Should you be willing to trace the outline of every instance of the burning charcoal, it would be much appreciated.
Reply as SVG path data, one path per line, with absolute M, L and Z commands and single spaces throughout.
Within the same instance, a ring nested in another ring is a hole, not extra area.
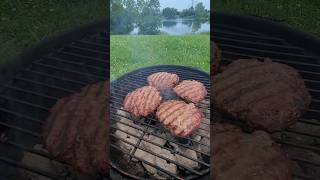
M 166 140 L 163 139 L 152 135 L 144 135 L 143 139 L 146 140 L 147 140 L 156 144 L 160 146 L 162 146 L 166 144 Z
M 196 161 L 197 157 L 197 153 L 194 151 L 190 149 L 181 148 L 183 149 L 179 154 L 177 154 L 176 156 L 177 158 L 178 163 L 179 163 L 186 166 L 194 169 L 198 167 L 198 162 L 197 162 L 193 160 L 189 159 L 190 158 L 195 159 Z M 183 155 L 185 155 L 183 156 L 180 156 Z M 187 157 L 184 157 L 184 156 L 186 156 Z M 186 158 L 188 157 L 190 157 L 188 158 Z M 180 155 L 179 155 L 180 154 L 182 154 Z
M 170 173 L 177 174 L 177 166 L 174 164 L 166 161 L 166 160 L 156 156 L 152 154 L 147 152 L 140 149 L 137 149 L 135 153 L 135 156 L 163 169 L 170 172 Z M 176 157 L 175 156 L 171 154 L 171 152 L 165 149 L 163 149 L 159 146 L 154 145 L 145 141 L 143 141 L 140 143 L 140 147 L 150 151 L 158 155 L 165 157 L 174 161 L 176 161 Z M 153 175 L 157 175 L 158 171 L 157 169 L 147 164 L 142 162 L 143 165 L 149 173 Z
M 200 127 L 201 128 L 197 129 L 196 133 L 202 136 L 202 137 L 206 137 L 209 138 L 210 136 L 210 126 L 209 124 L 211 123 L 206 124 L 208 123 L 202 123 L 207 120 L 206 118 L 202 118 L 201 120 L 202 124 L 201 122 Z
M 163 169 L 167 170 L 172 173 L 175 174 L 177 174 L 177 167 L 176 165 L 172 163 L 167 161 L 168 160 L 163 159 L 160 157 L 156 157 L 155 160 L 156 165 L 157 165 Z M 176 161 L 176 157 L 175 156 L 171 154 L 171 152 L 165 149 L 161 149 L 160 153 L 159 154 L 160 156 L 165 157 L 173 161 Z
M 138 144 L 136 143 L 140 140 L 139 139 L 138 137 L 142 136 L 143 132 L 139 130 L 145 128 L 142 126 L 136 125 L 132 120 L 122 117 L 124 116 L 126 117 L 130 116 L 130 115 L 124 111 L 120 110 L 118 110 L 117 113 L 123 116 L 118 116 L 118 121 L 120 121 L 116 123 L 116 126 L 118 130 L 115 131 L 115 135 L 120 138 L 124 140 L 126 140 L 124 141 L 119 140 L 118 143 L 121 148 L 127 152 L 131 152 L 134 148 L 134 146 L 130 145 L 131 144 L 124 142 L 126 141 L 134 144 Z M 136 136 L 137 137 L 135 137 L 129 134 L 132 134 Z
M 202 137 L 201 141 L 199 142 L 201 142 L 200 147 L 201 151 L 205 153 L 210 154 L 210 136 L 209 138 L 205 137 Z M 203 145 L 201 144 L 206 144 L 204 145 Z M 208 146 L 204 146 L 206 145 L 207 145 Z
M 199 142 L 201 140 L 201 136 L 200 136 L 197 134 L 195 134 L 199 131 L 195 131 L 195 133 L 191 135 L 191 138 L 195 140 L 197 142 Z
M 176 156 L 177 160 L 177 162 L 181 164 L 191 168 L 195 168 L 198 167 L 198 162 L 195 161 L 190 159 L 189 158 L 197 159 L 198 159 L 196 151 L 186 148 L 175 143 L 170 142 L 169 144 L 178 152 L 175 156 Z M 190 157 L 188 158 L 186 157 Z

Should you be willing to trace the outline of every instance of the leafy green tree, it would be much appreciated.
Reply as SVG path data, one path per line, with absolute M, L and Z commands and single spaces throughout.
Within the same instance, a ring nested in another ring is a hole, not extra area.
M 123 4 L 131 17 L 132 17 L 135 22 L 137 17 L 138 17 L 138 13 L 136 1 L 134 0 L 123 0 Z
M 137 0 L 137 10 L 138 12 L 137 25 L 139 28 L 139 34 L 158 34 L 160 33 L 159 29 L 161 25 L 161 21 L 160 6 L 159 0 Z
M 194 17 L 195 15 L 195 11 L 193 7 L 188 8 L 190 9 L 185 9 L 180 13 L 180 17 L 184 18 L 189 17 Z
M 174 8 L 171 8 L 167 7 L 163 9 L 162 14 L 165 18 L 170 19 L 176 18 L 178 14 L 178 10 Z
M 133 24 L 134 20 L 132 16 L 130 14 L 128 10 L 124 8 L 122 0 L 111 0 L 110 9 L 110 17 L 111 15 L 110 22 L 110 27 L 111 33 L 120 34 L 127 34 L 131 32 L 134 28 Z
M 207 17 L 207 13 L 205 7 L 201 1 L 199 4 L 198 2 L 195 8 L 195 12 L 196 18 L 205 18 Z

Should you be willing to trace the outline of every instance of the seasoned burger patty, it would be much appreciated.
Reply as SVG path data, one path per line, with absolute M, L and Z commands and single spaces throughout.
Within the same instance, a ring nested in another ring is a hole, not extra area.
M 83 88 L 78 92 L 70 96 L 60 99 L 53 107 L 50 111 L 50 114 L 43 128 L 43 135 L 44 145 L 51 155 L 60 160 L 72 165 L 78 171 L 85 174 L 102 173 L 106 173 L 109 167 L 107 147 L 108 137 L 108 121 L 107 117 L 109 103 L 107 100 L 108 82 L 102 82 L 96 84 L 90 85 Z
M 164 126 L 165 128 L 169 129 L 171 133 L 177 136 L 184 137 L 188 136 L 189 135 L 200 126 L 201 120 L 201 113 L 197 107 L 192 103 L 188 104 L 182 101 L 173 100 L 169 100 L 169 101 L 164 102 L 159 106 L 157 110 L 156 115 L 159 120 Z
M 214 91 L 213 95 L 214 99 L 215 107 L 222 112 L 235 118 L 243 121 L 253 128 L 265 130 L 271 132 L 284 129 L 298 121 L 299 118 L 304 114 L 311 102 L 311 97 L 305 86 L 304 82 L 296 70 L 286 65 L 269 61 L 271 60 L 266 60 L 263 62 L 256 60 L 241 59 L 229 64 L 225 70 L 214 78 Z
M 156 110 L 156 109 L 159 105 L 162 99 L 160 95 L 160 94 L 155 87 L 149 86 L 145 86 L 140 88 L 139 88 L 132 92 L 128 93 L 124 100 L 123 104 L 123 108 L 131 113 L 135 116 L 140 117 L 138 116 L 143 116 L 145 117 Z
M 219 69 L 219 65 L 221 61 L 221 52 L 219 48 L 217 46 L 212 40 L 211 42 L 211 74 L 213 75 L 217 74 L 217 73 Z
M 179 81 L 179 79 L 178 75 L 171 73 L 163 72 L 160 72 L 156 73 L 149 75 L 147 79 L 150 86 L 156 87 L 159 90 L 171 89 L 177 85 Z
M 292 163 L 282 151 L 278 144 L 275 143 L 268 134 L 263 131 L 257 131 L 251 134 L 244 133 L 239 129 L 233 125 L 221 124 L 213 124 L 211 127 L 211 158 L 211 164 L 214 180 L 292 180 Z
M 199 101 L 203 100 L 206 95 L 207 95 L 207 91 L 204 85 L 201 83 L 197 81 L 193 80 L 184 80 L 178 85 L 174 88 L 174 91 L 177 95 L 186 100 L 194 103 L 198 103 Z

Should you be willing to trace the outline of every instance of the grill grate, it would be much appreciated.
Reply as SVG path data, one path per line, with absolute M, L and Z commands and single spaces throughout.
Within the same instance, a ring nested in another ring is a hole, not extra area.
M 112 83 L 111 88 L 111 135 L 111 147 L 121 151 L 126 155 L 130 157 L 129 161 L 138 160 L 141 162 L 151 166 L 175 179 L 192 179 L 197 177 L 206 175 L 209 173 L 210 165 L 209 161 L 210 153 L 194 147 L 194 146 L 180 142 L 176 139 L 161 136 L 156 133 L 148 131 L 151 130 L 156 130 L 165 131 L 160 124 L 156 124 L 157 120 L 152 116 L 145 118 L 136 119 L 125 113 L 118 113 L 125 110 L 120 109 L 124 98 L 130 92 L 140 87 L 147 85 L 147 76 L 153 73 L 162 71 L 174 73 L 178 74 L 182 80 L 191 79 L 197 80 L 203 83 L 206 87 L 210 95 L 210 86 L 209 75 L 206 74 L 197 70 L 180 66 L 167 65 L 157 66 L 149 67 L 137 70 L 123 76 Z M 166 147 L 162 147 L 158 144 L 143 138 L 145 134 L 150 134 L 165 140 L 195 151 L 201 156 L 207 157 L 207 161 L 202 159 L 196 159 L 187 155 L 179 154 L 181 156 L 200 164 L 201 168 L 198 169 L 189 167 L 181 163 L 174 161 L 163 155 L 160 155 L 147 149 L 141 145 L 142 140 L 170 151 L 172 150 Z M 142 150 L 176 165 L 177 166 L 187 172 L 186 175 L 175 174 L 157 165 L 150 163 L 145 159 L 137 157 L 135 153 L 138 149 Z M 202 126 L 200 126 L 200 130 L 193 133 L 195 135 L 209 138 L 210 111 L 209 94 L 205 100 L 199 103 L 198 106 L 202 111 L 204 115 L 202 122 Z M 142 132 L 140 136 L 123 130 L 117 126 L 117 122 L 123 124 L 135 129 L 138 129 Z M 133 143 L 121 138 L 115 134 L 116 131 L 121 131 L 133 137 L 138 139 L 136 143 Z M 119 141 L 124 142 L 134 147 L 134 150 L 129 152 L 124 152 L 117 143 Z M 210 144 L 205 144 L 189 137 L 182 139 L 188 140 L 194 144 L 205 146 L 210 149 Z M 123 170 L 121 171 L 126 171 L 126 169 L 120 168 L 116 162 L 117 158 L 111 156 L 112 166 L 113 168 Z M 128 121 L 132 121 L 137 124 L 140 126 L 131 125 L 125 122 Z M 125 118 L 126 121 L 121 121 L 120 118 Z M 131 177 L 139 178 L 137 176 L 131 175 Z M 208 127 L 208 129 L 202 128 L 204 127 Z
M 9 178 L 20 176 L 24 179 L 31 176 L 41 178 L 45 177 L 51 179 L 69 179 L 73 176 L 71 168 L 64 163 L 56 160 L 43 150 L 36 148 L 37 144 L 41 144 L 41 127 L 45 121 L 49 111 L 56 101 L 61 98 L 75 92 L 85 85 L 106 80 L 108 72 L 106 67 L 108 66 L 108 42 L 98 38 L 105 36 L 105 21 L 103 24 L 95 25 L 88 27 L 82 29 L 78 28 L 51 41 L 47 42 L 50 46 L 60 41 L 60 45 L 66 39 L 72 37 L 69 43 L 61 45 L 57 48 L 51 49 L 49 53 L 33 59 L 26 67 L 18 71 L 12 79 L 0 85 L 1 94 L 0 97 L 0 134 L 3 134 L 5 138 L 0 144 L 0 177 Z M 44 168 L 54 164 L 64 167 L 64 172 L 55 171 L 51 169 Z M 88 34 L 79 36 L 78 31 L 82 30 Z M 30 160 L 26 159 L 27 155 L 34 158 Z M 8 71 L 13 71 L 13 69 L 8 69 Z M 37 164 L 38 161 L 43 164 Z M 26 59 L 21 60 L 26 62 Z
M 292 45 L 284 39 L 278 38 L 265 34 L 260 34 L 255 31 L 245 28 L 241 29 L 240 27 L 226 21 L 225 20 L 223 26 L 214 20 L 213 29 L 213 35 L 212 40 L 216 42 L 221 49 L 223 59 L 222 66 L 226 65 L 239 58 L 256 58 L 261 59 L 265 57 L 272 58 L 276 62 L 287 64 L 297 69 L 302 76 L 312 96 L 312 103 L 310 108 L 302 119 L 295 125 L 280 133 L 274 133 L 273 136 L 276 141 L 281 144 L 284 150 L 288 153 L 290 158 L 295 162 L 294 171 L 295 178 L 306 179 L 318 179 L 320 176 L 320 94 L 320 72 L 320 59 L 312 55 L 302 48 Z M 216 116 L 215 121 L 221 121 L 221 119 Z

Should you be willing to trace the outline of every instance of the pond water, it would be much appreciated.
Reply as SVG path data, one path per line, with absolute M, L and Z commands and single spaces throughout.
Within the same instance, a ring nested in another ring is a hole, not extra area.
M 159 30 L 163 33 L 170 35 L 182 35 L 194 33 L 209 32 L 210 32 L 210 22 L 205 20 L 182 19 L 174 19 L 172 20 L 162 20 L 162 25 Z M 139 29 L 137 28 L 139 27 L 135 27 L 133 31 L 129 34 L 138 34 Z

